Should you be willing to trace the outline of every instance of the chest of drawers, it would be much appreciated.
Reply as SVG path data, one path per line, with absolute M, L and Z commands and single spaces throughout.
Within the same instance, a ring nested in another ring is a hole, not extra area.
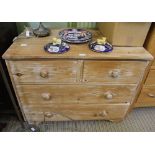
M 89 50 L 88 44 L 76 45 L 70 45 L 70 51 L 64 54 L 50 54 L 43 51 L 43 46 L 50 41 L 52 37 L 57 35 L 59 30 L 53 30 L 52 32 L 53 36 L 42 38 L 20 39 L 15 41 L 14 43 L 3 56 L 6 61 L 7 66 L 18 101 L 25 120 L 29 123 L 49 121 L 81 120 L 112 120 L 110 121 L 122 120 L 131 109 L 141 88 L 141 86 L 148 72 L 150 62 L 154 58 L 142 47 L 114 47 L 114 50 L 110 53 L 96 53 Z M 93 39 L 101 36 L 100 32 L 93 30 Z M 26 44 L 26 46 L 21 46 L 22 44 Z
M 155 60 L 154 60 L 152 64 L 148 75 L 145 81 L 142 89 L 138 99 L 137 98 L 137 103 L 135 105 L 136 108 L 141 107 L 151 107 L 155 106 Z M 153 56 L 155 58 L 155 43 L 154 45 L 155 39 L 155 23 L 152 23 L 149 33 L 147 36 L 146 40 L 144 45 L 145 47 Z

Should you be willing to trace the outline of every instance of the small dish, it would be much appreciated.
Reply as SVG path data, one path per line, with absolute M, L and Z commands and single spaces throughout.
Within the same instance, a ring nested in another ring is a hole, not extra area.
M 44 46 L 44 50 L 50 53 L 55 54 L 62 54 L 69 51 L 70 47 L 67 43 L 63 42 L 60 44 L 48 43 L 48 44 Z
M 75 44 L 85 43 L 91 40 L 92 36 L 92 34 L 90 32 L 83 29 L 66 29 L 59 32 L 59 34 L 60 38 L 64 41 L 70 43 L 77 43 Z
M 101 53 L 107 52 L 111 52 L 113 49 L 112 45 L 107 42 L 104 44 L 98 44 L 97 41 L 93 41 L 95 42 L 91 42 L 89 45 L 89 48 L 93 51 Z

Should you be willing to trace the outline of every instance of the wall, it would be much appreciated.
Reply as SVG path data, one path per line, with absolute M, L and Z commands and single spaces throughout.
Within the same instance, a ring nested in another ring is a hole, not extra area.
M 94 28 L 96 27 L 96 23 L 94 22 L 43 22 L 43 23 L 46 27 L 53 28 L 68 28 L 72 27 L 79 28 Z M 16 25 L 17 23 L 18 32 L 20 33 L 24 30 L 24 26 L 32 27 L 33 28 L 37 28 L 39 24 L 39 22 L 17 22 Z

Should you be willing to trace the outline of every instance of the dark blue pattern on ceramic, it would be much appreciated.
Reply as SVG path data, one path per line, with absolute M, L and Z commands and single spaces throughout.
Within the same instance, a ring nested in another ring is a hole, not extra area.
M 102 53 L 107 52 L 111 52 L 113 49 L 112 45 L 108 43 L 104 44 L 99 44 L 95 41 L 96 42 L 92 42 L 89 44 L 89 48 L 93 51 Z
M 62 54 L 68 51 L 69 51 L 70 47 L 67 43 L 62 42 L 61 44 L 56 44 L 56 45 L 52 43 L 48 43 L 48 44 L 44 46 L 44 50 L 50 53 L 55 54 Z
M 92 36 L 92 33 L 83 29 L 66 29 L 59 32 L 59 34 L 60 38 L 64 41 L 70 43 L 85 43 L 91 40 Z

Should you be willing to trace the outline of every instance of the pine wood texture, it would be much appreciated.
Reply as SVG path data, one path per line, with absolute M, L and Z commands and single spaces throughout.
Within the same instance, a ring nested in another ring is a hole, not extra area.
M 146 80 L 145 85 L 155 85 L 155 70 L 151 69 Z
M 155 23 L 152 23 L 151 27 L 147 36 L 144 46 L 153 56 L 154 58 L 155 56 Z M 151 69 L 155 69 L 155 61 L 154 61 L 151 67 Z
M 112 104 L 127 103 L 131 103 L 134 95 L 136 91 L 136 85 L 101 85 L 103 86 L 97 85 L 99 86 L 93 85 L 49 85 L 51 86 L 45 85 L 18 85 L 17 88 L 20 99 L 23 104 L 23 106 L 34 106 L 38 105 L 40 106 L 61 105 L 74 105 L 78 104 L 80 105 L 87 104 L 85 105 L 94 104 L 99 104 L 97 103 L 104 104 L 108 104 L 106 103 Z
M 154 45 L 155 41 L 155 23 L 151 23 L 153 24 L 151 26 L 148 34 L 145 42 L 144 46 L 155 58 L 155 43 Z
M 111 43 L 114 45 L 119 46 L 143 46 L 144 42 L 150 27 L 151 23 L 144 22 L 146 23 L 138 22 L 107 22 L 101 23 L 101 22 L 97 24 L 98 28 L 102 33 L 109 41 Z
M 83 62 L 82 60 L 81 62 L 70 60 L 52 60 L 50 61 L 10 61 L 11 71 L 16 83 L 50 83 L 71 83 L 80 81 L 88 83 L 116 83 L 114 84 L 125 83 L 134 84 L 138 83 L 141 76 L 142 76 L 145 69 L 149 62 L 145 61 L 102 61 L 88 60 Z M 83 70 L 83 74 L 81 77 L 81 69 Z M 81 65 L 83 65 L 83 68 L 81 68 L 80 69 Z M 81 63 L 80 66 L 77 64 Z
M 49 61 L 10 61 L 11 71 L 14 78 L 17 83 L 43 83 L 62 82 L 76 82 L 77 80 L 77 73 L 79 69 L 77 65 L 78 62 L 75 60 L 76 61 L 58 60 L 53 60 Z
M 143 86 L 143 88 L 139 97 L 136 104 L 135 103 L 135 107 L 151 107 L 155 106 L 155 101 L 153 95 L 154 93 L 155 95 L 155 88 L 154 90 L 155 82 L 155 61 L 153 61 L 151 68 L 151 70 L 150 70 L 146 80 Z M 147 37 L 145 42 L 144 46 L 155 58 L 155 23 L 152 23 L 152 24 Z M 152 96 L 147 95 L 149 94 L 152 94 Z
M 103 105 L 99 104 L 83 105 L 67 105 L 57 106 L 45 107 L 39 106 L 28 108 L 30 107 L 24 107 L 26 117 L 29 123 L 32 123 L 40 121 L 40 122 L 49 121 L 66 121 L 79 120 L 110 120 L 123 119 L 125 116 L 130 104 L 127 104 L 121 103 L 117 105 L 111 105 L 107 104 Z
M 63 54 L 51 54 L 47 53 L 43 50 L 43 46 L 47 43 L 51 42 L 51 38 L 58 35 L 57 34 L 60 30 L 52 30 L 52 36 L 41 38 L 20 39 L 15 41 L 2 57 L 7 60 L 6 62 L 8 69 L 16 94 L 18 101 L 24 117 L 27 122 L 31 123 L 35 122 L 52 121 L 79 120 L 116 120 L 120 119 L 121 120 L 125 117 L 132 106 L 139 92 L 139 89 L 148 71 L 147 69 L 150 62 L 153 58 L 143 47 L 114 47 L 113 51 L 109 53 L 96 53 L 89 50 L 87 42 L 86 44 L 75 45 L 70 44 L 71 51 Z M 94 38 L 101 36 L 100 31 L 91 30 Z
M 141 61 L 85 61 L 84 64 L 84 68 L 83 79 L 85 82 L 89 82 L 94 83 L 92 82 L 109 83 L 113 83 L 117 84 L 121 83 L 136 84 L 138 83 L 140 78 L 143 74 L 145 69 L 148 64 L 148 62 L 144 61 L 145 62 Z
M 148 106 L 152 107 L 150 106 L 155 106 L 155 86 L 144 86 L 142 90 L 138 99 L 137 103 L 140 103 L 135 105 L 137 107 L 150 107 Z
M 151 69 L 155 69 L 155 60 L 152 64 Z
M 24 59 L 53 59 L 64 58 L 89 59 L 128 59 L 128 60 L 132 59 L 139 60 L 151 60 L 153 59 L 152 55 L 147 52 L 143 47 L 114 47 L 113 52 L 107 53 L 100 53 L 92 52 L 89 48 L 87 43 L 78 45 L 74 44 L 70 44 L 70 51 L 63 54 L 50 54 L 44 51 L 44 47 L 47 43 L 51 42 L 53 37 L 57 37 L 60 30 L 61 29 L 58 30 L 52 30 L 52 35 L 48 37 L 44 38 L 37 38 L 23 39 L 19 39 L 14 42 L 11 46 L 5 53 L 3 56 L 4 59 L 19 60 Z M 97 39 L 95 38 L 103 37 L 103 35 L 98 31 L 94 30 L 90 30 L 93 34 L 93 40 Z

